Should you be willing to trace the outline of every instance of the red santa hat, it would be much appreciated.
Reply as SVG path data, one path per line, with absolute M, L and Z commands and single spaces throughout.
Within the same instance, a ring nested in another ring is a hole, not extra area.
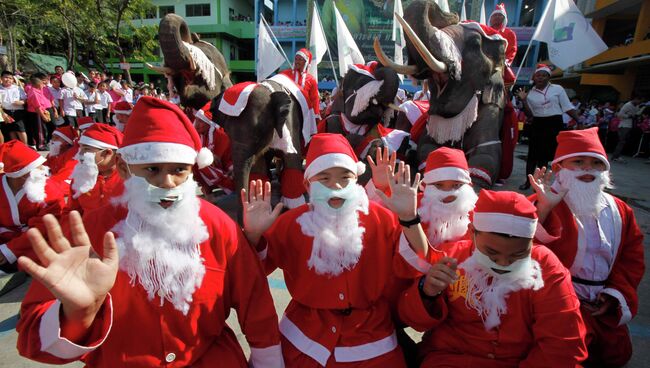
M 200 138 L 191 122 L 179 107 L 171 103 L 148 96 L 143 96 L 138 101 L 126 125 L 123 143 L 118 152 L 127 163 L 132 164 L 157 163 L 176 163 L 197 164 L 200 169 L 209 166 L 213 160 L 213 154 L 206 148 L 202 148 Z
M 430 153 L 427 158 L 423 181 L 428 184 L 446 180 L 453 180 L 462 182 L 467 184 L 471 183 L 471 181 L 468 164 L 463 151 L 447 147 L 441 147 Z
M 112 149 L 116 150 L 121 146 L 123 138 L 123 134 L 116 128 L 106 124 L 94 124 L 84 132 L 79 140 L 79 144 L 85 145 L 101 149 Z
M 545 64 L 540 63 L 536 65 L 535 73 L 542 71 L 545 72 L 549 74 L 550 77 L 551 73 L 551 70 L 549 66 Z
M 56 131 L 52 132 L 52 136 L 57 136 L 67 143 L 71 145 L 72 145 L 77 138 L 78 138 L 78 134 L 77 132 L 73 127 L 69 126 L 62 126 L 64 127 L 59 127 L 54 130 Z
M 217 123 L 212 120 L 211 105 L 211 101 L 208 101 L 202 108 L 195 113 L 195 118 L 196 118 L 205 123 L 211 126 L 211 127 L 218 128 L 219 126 Z
M 502 27 L 505 27 L 507 25 L 508 19 L 505 4 L 503 3 L 499 3 L 501 4 L 497 4 L 494 11 L 490 14 L 490 19 L 493 15 L 498 14 L 500 14 L 504 16 L 504 21 L 502 25 Z
M 523 195 L 512 191 L 502 191 L 498 192 L 487 190 L 481 190 L 478 197 L 474 211 L 474 215 L 472 223 L 475 229 L 479 231 L 505 234 L 518 237 L 527 238 L 533 238 L 535 234 L 537 226 L 537 207 Z
M 81 117 L 77 118 L 77 123 L 80 130 L 85 130 L 91 127 L 91 126 L 95 124 L 95 122 L 92 117 L 86 116 Z
M 1 152 L 2 162 L 4 166 L 4 171 L 6 176 L 12 178 L 22 177 L 40 166 L 47 160 L 37 152 L 18 140 L 12 140 L 2 145 Z
M 115 104 L 115 107 L 113 111 L 114 113 L 119 114 L 130 115 L 132 111 L 132 105 L 129 103 L 125 101 L 120 101 Z
M 334 167 L 341 167 L 349 170 L 358 176 L 365 172 L 365 164 L 359 161 L 354 151 L 345 137 L 339 134 L 321 133 L 313 136 L 310 143 L 306 158 L 306 165 L 304 174 L 304 178 L 308 179 L 324 170 Z
M 609 171 L 610 165 L 608 161 L 606 152 L 598 136 L 598 128 L 594 127 L 588 129 L 563 131 L 558 134 L 557 139 L 558 144 L 552 165 L 571 157 L 580 156 L 587 156 L 596 158 L 604 162 Z
M 312 59 L 312 54 L 309 50 L 305 48 L 302 48 L 296 52 L 296 55 L 302 57 L 305 61 L 305 65 L 302 71 L 302 72 L 306 72 L 310 63 L 311 63 Z

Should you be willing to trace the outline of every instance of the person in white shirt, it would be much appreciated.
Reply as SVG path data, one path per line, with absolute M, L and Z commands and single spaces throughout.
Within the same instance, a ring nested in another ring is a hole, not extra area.
M 534 87 L 528 92 L 520 88 L 516 94 L 523 101 L 526 114 L 533 117 L 531 128 L 529 134 L 529 143 L 526 170 L 526 175 L 533 174 L 536 168 L 548 167 L 548 162 L 552 160 L 557 146 L 556 137 L 564 126 L 562 114 L 566 113 L 578 122 L 579 118 L 563 87 L 550 83 L 551 70 L 547 65 L 538 64 L 533 77 Z M 530 184 L 526 176 L 526 181 L 518 188 L 522 190 L 530 189 Z
M 617 115 L 621 119 L 618 128 L 618 143 L 611 157 L 613 162 L 626 163 L 626 161 L 620 157 L 628 138 L 628 136 L 633 127 L 634 119 L 641 114 L 641 110 L 640 106 L 642 102 L 640 96 L 635 95 L 632 99 L 623 105 Z
M 426 101 L 430 100 L 430 92 L 428 86 L 428 79 L 427 81 L 426 79 L 422 81 L 422 90 L 418 91 L 414 94 L 413 101 Z
M 25 91 L 20 87 L 15 85 L 15 81 L 12 73 L 8 71 L 3 71 L 1 75 L 2 83 L 0 87 L 0 103 L 4 112 L 8 117 L 2 124 L 2 133 L 4 137 L 11 139 L 18 139 L 27 145 L 27 137 L 24 123 L 25 115 L 25 102 L 27 98 Z
M 59 102 L 60 116 L 62 116 L 67 124 L 76 127 L 76 122 L 77 118 L 82 116 L 83 107 L 82 103 L 85 101 L 85 94 L 80 88 L 75 86 L 73 88 L 66 86 L 62 89 Z
M 89 82 L 88 87 L 85 93 L 86 99 L 83 104 L 84 104 L 84 108 L 86 115 L 92 117 L 94 121 L 98 121 L 96 114 L 96 107 L 100 102 L 100 96 L 97 90 L 95 82 Z
M 109 116 L 111 112 L 111 107 L 113 100 L 110 94 L 107 90 L 107 82 L 100 82 L 98 86 L 99 102 L 95 107 L 96 113 L 96 121 L 98 122 L 109 123 Z

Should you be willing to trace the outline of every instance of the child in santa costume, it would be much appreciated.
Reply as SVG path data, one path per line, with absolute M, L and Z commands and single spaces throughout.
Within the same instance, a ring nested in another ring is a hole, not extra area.
M 71 174 L 71 195 L 68 201 L 67 211 L 75 210 L 83 214 L 88 211 L 101 207 L 109 203 L 112 197 L 122 194 L 123 188 L 123 180 L 120 176 L 116 167 L 118 147 L 122 144 L 123 134 L 114 127 L 102 123 L 98 123 L 85 130 L 79 140 L 79 150 L 76 158 L 78 162 Z
M 194 125 L 201 138 L 202 145 L 211 151 L 214 157 L 214 162 L 207 167 L 196 172 L 196 177 L 199 184 L 204 195 L 208 195 L 218 189 L 222 189 L 226 194 L 230 194 L 234 190 L 233 171 L 233 165 L 230 140 L 224 129 L 218 124 L 213 119 L 211 111 L 211 100 L 208 103 L 194 114 L 195 118 Z
M 125 101 L 120 101 L 115 104 L 113 112 L 112 122 L 119 131 L 124 132 L 127 123 L 132 112 L 133 106 L 129 102 Z
M 12 140 L 0 146 L 0 154 L 5 171 L 0 176 L 0 270 L 7 272 L 15 272 L 17 258 L 23 255 L 33 255 L 26 233 L 29 226 L 44 229 L 42 218 L 46 213 L 60 217 L 65 206 L 64 196 L 58 184 L 48 177 L 48 168 L 42 165 L 47 161 L 37 152 L 18 140 Z
M 537 222 L 536 208 L 526 197 L 514 192 L 495 192 L 483 190 L 479 195 L 470 229 L 473 239 L 443 244 L 437 248 L 446 255 L 404 293 L 399 303 L 400 318 L 416 329 L 427 332 L 420 343 L 421 367 L 480 367 L 484 368 L 519 367 L 576 367 L 586 358 L 585 329 L 579 309 L 580 304 L 572 287 L 568 272 L 554 254 L 545 247 L 533 243 Z
M 412 185 L 408 167 L 402 163 L 394 176 L 388 167 L 391 196 L 380 193 L 385 204 L 391 210 L 369 201 L 364 189 L 357 182 L 357 177 L 364 172 L 366 166 L 359 162 L 348 142 L 341 134 L 318 134 L 313 137 L 307 154 L 304 185 L 309 188 L 310 203 L 291 210 L 278 217 L 282 204 L 272 210 L 270 203 L 270 184 L 259 181 L 250 183 L 250 200 L 243 189 L 245 235 L 255 245 L 268 274 L 276 268 L 282 268 L 292 299 L 280 323 L 284 358 L 288 367 L 404 367 L 404 360 L 398 345 L 388 303 L 382 296 L 387 281 L 395 273 L 405 278 L 416 278 L 419 274 L 413 263 L 426 263 L 424 258 L 429 248 L 416 211 L 418 175 Z
M 287 69 L 280 72 L 280 73 L 285 75 L 295 82 L 301 90 L 309 106 L 311 114 L 318 120 L 320 119 L 320 96 L 318 90 L 318 83 L 314 77 L 308 72 L 309 67 L 312 60 L 312 54 L 307 48 L 302 48 L 296 52 L 294 59 L 294 63 L 291 69 Z
M 197 185 L 191 176 L 193 164 L 204 166 L 210 163 L 210 154 L 201 148 L 198 135 L 183 112 L 175 105 L 147 96 L 140 98 L 131 118 L 139 123 L 127 125 L 117 164 L 120 175 L 124 178 L 125 193 L 111 204 L 85 214 L 83 221 L 77 212 L 70 213 L 70 241 L 64 237 L 56 220 L 49 215 L 44 218 L 51 241 L 46 243 L 39 231 L 30 228 L 28 235 L 44 268 L 25 256 L 19 259 L 20 265 L 35 278 L 21 306 L 21 317 L 18 327 L 18 350 L 24 357 L 52 364 L 61 364 L 79 360 L 92 367 L 159 367 L 163 366 L 194 367 L 248 367 L 244 354 L 226 320 L 232 307 L 236 310 L 242 329 L 251 348 L 250 365 L 256 367 L 283 367 L 276 315 L 266 279 L 255 254 L 237 225 L 216 207 L 195 196 Z
M 70 176 L 77 163 L 76 156 L 79 150 L 78 139 L 78 131 L 71 126 L 62 126 L 55 129 L 52 134 L 52 138 L 49 145 L 50 150 L 46 158 L 45 166 L 49 167 L 50 171 L 50 177 L 54 180 L 61 184 L 62 189 L 67 196 L 69 194 Z
M 537 204 L 540 220 L 547 232 L 541 232 L 538 239 L 554 252 L 570 272 L 576 292 L 581 302 L 582 315 L 587 327 L 586 341 L 589 349 L 589 362 L 606 366 L 623 366 L 630 358 L 633 351 L 627 324 L 636 315 L 638 308 L 638 298 L 637 289 L 645 271 L 643 241 L 643 236 L 637 225 L 632 209 L 620 199 L 604 191 L 610 184 L 610 168 L 605 151 L 598 137 L 598 127 L 589 129 L 560 132 L 557 138 L 558 145 L 552 165 L 556 178 L 554 184 L 550 184 L 550 171 L 536 169 L 535 176 L 529 176 L 529 180 L 536 193 L 532 198 Z

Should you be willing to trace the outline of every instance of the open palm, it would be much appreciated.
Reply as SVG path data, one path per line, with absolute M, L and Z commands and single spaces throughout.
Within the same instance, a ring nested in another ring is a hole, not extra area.
M 105 297 L 114 284 L 118 268 L 118 257 L 117 246 L 112 233 L 107 233 L 104 238 L 104 257 L 100 259 L 93 250 L 79 214 L 73 210 L 70 215 L 71 234 L 72 244 L 65 238 L 55 217 L 47 214 L 43 219 L 48 235 L 49 244 L 43 237 L 39 230 L 33 228 L 28 231 L 28 237 L 36 254 L 41 262 L 41 266 L 27 257 L 20 257 L 19 264 L 24 269 L 35 279 L 43 284 L 61 303 L 66 313 L 73 313 L 89 309 L 102 303 Z
M 390 198 L 378 189 L 376 192 L 381 198 L 384 204 L 392 211 L 399 216 L 400 219 L 407 220 L 415 218 L 417 213 L 417 193 L 420 182 L 420 175 L 418 172 L 411 184 L 410 168 L 409 165 L 405 165 L 404 162 L 400 162 L 397 171 L 394 174 L 391 167 L 386 167 L 386 175 L 388 176 L 391 193 Z
M 282 204 L 278 203 L 274 209 L 271 205 L 271 185 L 268 181 L 264 183 L 260 180 L 253 180 L 250 183 L 248 194 L 244 188 L 241 193 L 243 209 L 244 231 L 249 241 L 255 245 L 263 233 L 271 226 L 282 210 Z
M 396 151 L 389 155 L 389 149 L 386 147 L 379 147 L 376 151 L 376 161 L 369 155 L 367 156 L 367 160 L 372 172 L 372 180 L 376 188 L 383 190 L 387 189 L 390 186 L 388 173 L 386 169 L 387 167 L 394 168 L 396 161 Z
M 528 175 L 529 182 L 537 195 L 537 200 L 540 207 L 551 209 L 553 208 L 563 199 L 567 192 L 566 190 L 561 190 L 560 192 L 556 192 L 551 189 L 552 179 L 552 171 L 544 167 L 540 168 L 536 168 L 533 175 Z

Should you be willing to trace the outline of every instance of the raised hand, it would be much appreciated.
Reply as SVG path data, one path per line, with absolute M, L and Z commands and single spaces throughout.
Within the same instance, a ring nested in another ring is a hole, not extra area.
M 389 186 L 391 190 L 391 197 L 386 196 L 383 192 L 376 190 L 376 194 L 382 199 L 383 203 L 401 219 L 406 221 L 414 219 L 417 214 L 417 193 L 420 182 L 420 174 L 417 172 L 412 184 L 410 178 L 410 169 L 409 165 L 405 165 L 404 162 L 400 162 L 398 166 L 397 172 L 393 173 L 392 167 L 387 166 L 384 171 L 389 180 Z
M 372 172 L 372 180 L 376 188 L 383 190 L 389 188 L 389 178 L 387 174 L 386 167 L 394 168 L 396 160 L 396 151 L 389 155 L 389 151 L 388 147 L 379 147 L 376 151 L 376 164 L 370 155 L 367 156 L 367 160 Z
M 552 179 L 552 171 L 544 167 L 540 168 L 536 168 L 533 175 L 528 174 L 528 178 L 531 185 L 537 196 L 538 205 L 547 208 L 554 208 L 563 199 L 567 192 L 567 190 L 561 188 L 559 192 L 555 192 L 551 189 Z
M 260 238 L 265 231 L 271 226 L 282 210 L 282 203 L 278 203 L 273 209 L 271 205 L 271 186 L 270 182 L 262 182 L 262 180 L 254 180 L 250 182 L 249 191 L 249 195 L 247 195 L 246 189 L 242 189 L 241 194 L 243 209 L 244 232 L 250 243 L 254 246 L 258 243 Z
M 457 260 L 449 257 L 442 257 L 437 263 L 432 266 L 424 277 L 425 279 L 422 292 L 431 297 L 438 295 L 448 287 L 448 286 L 456 281 L 458 277 L 456 273 L 457 265 Z
M 525 89 L 521 88 L 519 88 L 516 93 L 518 97 L 522 100 L 525 100 L 527 98 L 527 94 L 528 94 Z
M 67 320 L 89 325 L 102 304 L 107 294 L 115 282 L 119 263 L 117 247 L 113 234 L 108 231 L 104 237 L 103 259 L 99 257 L 93 250 L 79 213 L 72 210 L 70 217 L 71 242 L 63 235 L 60 225 L 54 216 L 49 214 L 44 216 L 43 220 L 48 236 L 48 241 L 45 240 L 39 230 L 35 228 L 28 230 L 27 235 L 37 256 L 40 260 L 42 266 L 27 257 L 22 256 L 18 260 L 19 265 L 35 279 L 45 286 L 61 303 L 64 314 Z

